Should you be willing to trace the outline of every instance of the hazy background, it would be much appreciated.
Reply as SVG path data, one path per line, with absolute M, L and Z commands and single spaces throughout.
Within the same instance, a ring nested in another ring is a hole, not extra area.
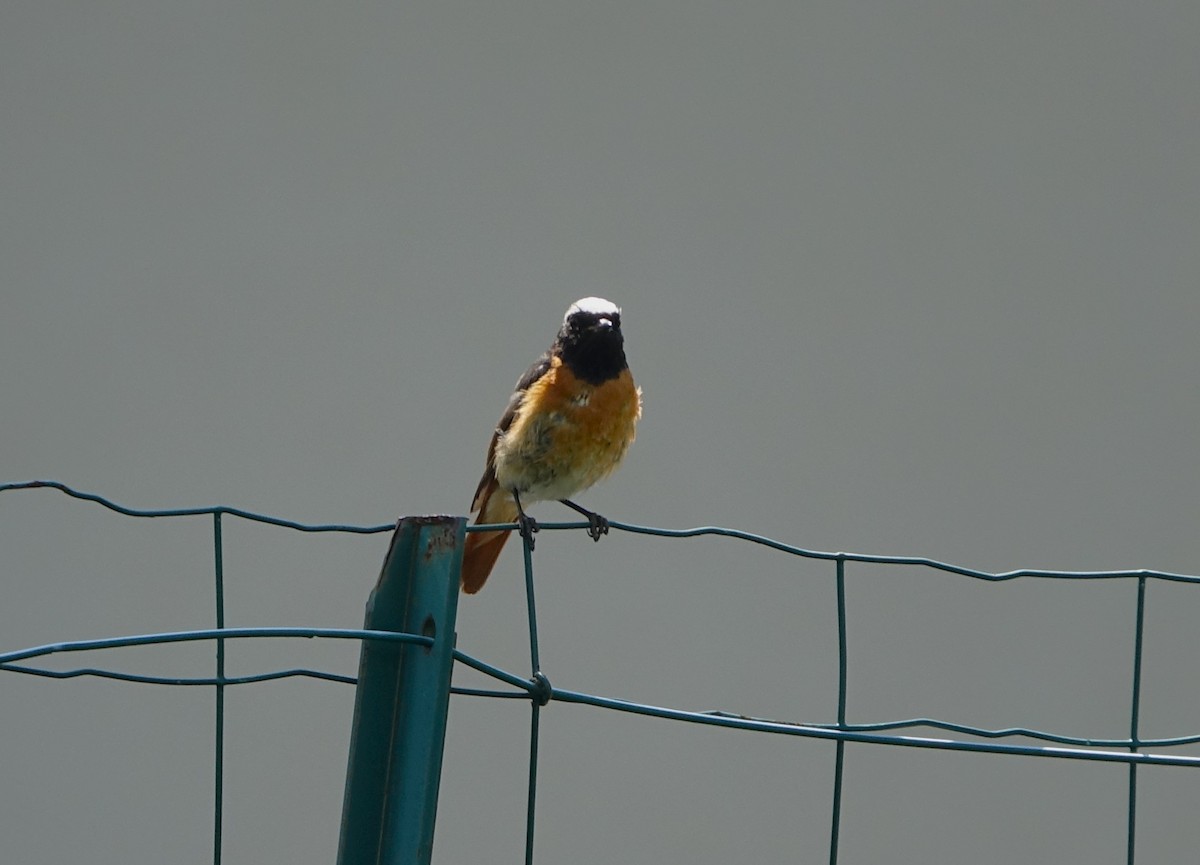
M 0 481 L 54 478 L 138 508 L 232 504 L 302 521 L 383 523 L 405 514 L 465 511 L 513 381 L 550 341 L 569 302 L 596 293 L 623 305 L 629 362 L 645 393 L 645 418 L 624 469 L 580 500 L 615 519 L 669 527 L 728 524 L 814 549 L 923 555 L 984 569 L 1141 567 L 1200 572 L 1196 325 L 1200 319 L 1200 6 L 1194 3 L 609 3 L 7 2 L 0 14 Z M 556 686 L 667 705 L 828 723 L 837 717 L 834 567 L 728 541 L 549 533 L 536 549 L 544 669 Z M 1099 737 L 1127 736 L 1136 584 L 982 583 L 913 569 L 848 567 L 851 722 L 923 717 Z M 707 729 L 553 703 L 544 711 L 536 855 L 538 863 L 826 862 L 834 751 L 831 743 Z M 88 680 L 54 681 L 0 675 L 0 837 L 7 863 L 211 862 L 212 692 Z M 1124 863 L 1126 768 L 1064 761 L 848 746 L 841 863 Z M 134 521 L 48 491 L 0 495 L 0 648 L 213 625 L 211 520 Z M 353 696 L 350 686 L 298 680 L 229 689 L 224 862 L 330 862 L 335 855 Z M 316 536 L 226 520 L 227 624 L 358 627 L 388 538 Z M 451 705 L 435 862 L 522 862 L 528 705 L 458 697 Z M 1149 585 L 1142 735 L 1200 732 L 1195 587 Z M 1148 768 L 1140 773 L 1138 863 L 1187 862 L 1200 844 L 1200 772 Z M 483 593 L 460 604 L 459 647 L 521 674 L 529 671 L 523 588 L 515 544 Z M 357 645 L 240 641 L 229 646 L 230 674 L 309 664 L 353 674 Z M 75 656 L 61 662 L 171 675 L 211 675 L 213 645 L 200 644 Z M 565 508 L 542 504 L 536 517 L 568 520 Z

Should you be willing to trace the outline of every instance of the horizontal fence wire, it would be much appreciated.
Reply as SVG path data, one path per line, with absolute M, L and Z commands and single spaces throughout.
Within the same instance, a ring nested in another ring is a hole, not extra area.
M 1145 753 L 1144 748 L 1171 748 L 1200 743 L 1200 733 L 1170 737 L 1142 738 L 1138 731 L 1147 582 L 1200 583 L 1200 576 L 1153 570 L 1072 571 L 1024 569 L 993 573 L 927 558 L 810 550 L 741 530 L 710 526 L 678 530 L 609 521 L 611 529 L 665 538 L 717 536 L 753 543 L 801 558 L 830 561 L 836 563 L 839 673 L 839 688 L 836 723 L 816 723 L 763 718 L 719 710 L 685 710 L 553 687 L 540 668 L 531 544 L 525 542 L 524 555 L 532 674 L 522 677 L 455 648 L 454 660 L 491 678 L 507 689 L 452 687 L 452 694 L 480 698 L 530 700 L 531 716 L 525 862 L 533 862 L 540 708 L 554 701 L 667 720 L 735 730 L 832 741 L 837 746 L 831 815 L 830 864 L 837 865 L 845 743 L 851 743 L 1126 764 L 1129 770 L 1127 863 L 1134 865 L 1137 771 L 1140 765 L 1200 767 L 1200 755 Z M 990 583 L 1021 579 L 1086 581 L 1136 580 L 1138 588 L 1129 737 L 1125 738 L 1082 737 L 1021 727 L 992 729 L 926 717 L 853 724 L 846 721 L 847 657 L 845 563 L 923 567 Z M 302 532 L 373 534 L 394 530 L 395 522 L 373 525 L 307 524 L 226 506 L 150 510 L 125 507 L 99 495 L 83 492 L 53 480 L 0 484 L 0 492 L 50 489 L 137 519 L 206 516 L 213 518 L 217 628 L 66 641 L 0 653 L 0 670 L 46 678 L 94 677 L 149 685 L 213 687 L 217 693 L 213 863 L 220 865 L 223 788 L 224 688 L 287 678 L 306 678 L 354 685 L 357 678 L 310 668 L 289 668 L 242 676 L 224 675 L 223 642 L 233 639 L 293 639 L 372 640 L 431 645 L 432 639 L 419 635 L 360 629 L 301 627 L 224 627 L 221 520 L 224 515 Z M 216 641 L 219 648 L 216 676 L 174 677 L 133 674 L 91 666 L 58 671 L 27 663 L 52 655 L 193 641 Z M 587 530 L 588 522 L 539 523 L 540 530 Z M 935 730 L 972 738 L 942 738 L 899 733 L 918 730 Z M 513 523 L 467 526 L 468 532 L 517 529 Z M 1042 745 L 1000 741 L 1008 738 L 1053 743 Z

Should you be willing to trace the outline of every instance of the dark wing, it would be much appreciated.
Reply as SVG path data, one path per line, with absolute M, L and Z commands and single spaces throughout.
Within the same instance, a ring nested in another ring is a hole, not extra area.
M 546 352 L 536 360 L 518 381 L 506 409 L 492 435 L 487 452 L 486 469 L 477 488 L 470 511 L 474 512 L 482 506 L 486 491 L 495 481 L 494 456 L 498 438 L 510 428 L 529 388 L 538 380 L 545 375 L 551 366 L 551 352 Z

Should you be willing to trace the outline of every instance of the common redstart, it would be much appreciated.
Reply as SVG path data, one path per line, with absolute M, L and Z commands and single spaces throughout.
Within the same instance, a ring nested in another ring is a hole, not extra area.
M 632 379 L 625 356 L 620 309 L 608 300 L 587 296 L 570 305 L 553 345 L 521 377 L 489 444 L 485 471 L 474 496 L 471 512 L 478 511 L 477 524 L 517 523 L 523 536 L 531 542 L 537 523 L 525 513 L 525 507 L 536 501 L 557 499 L 588 518 L 590 536 L 595 540 L 608 531 L 607 519 L 572 502 L 570 498 L 613 472 L 634 440 L 636 423 L 641 413 L 641 392 Z M 467 593 L 477 593 L 486 581 L 511 530 L 468 533 L 462 566 L 462 589 Z

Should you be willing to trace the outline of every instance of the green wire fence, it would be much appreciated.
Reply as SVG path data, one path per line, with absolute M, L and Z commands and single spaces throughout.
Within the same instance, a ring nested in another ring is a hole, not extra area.
M 1147 585 L 1151 580 L 1200 585 L 1200 576 L 1151 570 L 1069 571 L 1023 569 L 993 574 L 926 558 L 814 551 L 739 530 L 715 527 L 672 530 L 610 521 L 612 529 L 668 539 L 715 535 L 768 547 L 785 554 L 833 563 L 836 581 L 839 684 L 836 723 L 795 723 L 716 711 L 694 712 L 589 694 L 552 685 L 541 671 L 532 554 L 527 543 L 524 552 L 531 672 L 527 678 L 455 649 L 454 659 L 496 680 L 507 689 L 451 688 L 452 695 L 529 700 L 531 707 L 525 862 L 533 860 L 541 708 L 552 701 L 581 704 L 608 710 L 723 728 L 833 741 L 836 751 L 832 791 L 829 862 L 838 865 L 845 743 L 1011 755 L 1126 764 L 1128 768 L 1127 819 L 1127 863 L 1135 863 L 1138 769 L 1142 765 L 1200 767 L 1200 755 L 1145 753 L 1144 748 L 1162 749 L 1200 743 L 1200 734 L 1163 738 L 1143 738 L 1139 734 L 1143 650 Z M 1134 580 L 1137 588 L 1128 737 L 1115 739 L 1084 738 L 1025 728 L 990 729 L 924 717 L 874 723 L 851 723 L 846 720 L 847 654 L 846 563 L 922 567 L 987 582 L 1033 579 L 1080 581 Z M 0 484 L 0 492 L 51 489 L 131 517 L 160 518 L 209 515 L 213 521 L 215 628 L 63 642 L 0 653 L 0 670 L 34 676 L 64 679 L 85 676 L 156 685 L 212 687 L 215 694 L 214 739 L 213 864 L 220 865 L 222 856 L 223 780 L 226 687 L 302 676 L 354 685 L 356 678 L 308 668 L 294 668 L 238 677 L 225 675 L 225 642 L 232 639 L 309 638 L 406 643 L 429 646 L 434 642 L 428 636 L 379 630 L 288 627 L 225 627 L 222 522 L 226 516 L 302 531 L 371 534 L 393 531 L 394 524 L 369 525 L 305 524 L 225 506 L 154 510 L 132 509 L 52 480 Z M 91 667 L 66 670 L 48 670 L 26 663 L 52 655 L 138 645 L 152 645 L 193 641 L 216 642 L 216 668 L 212 677 L 177 678 L 135 674 Z M 970 738 L 935 738 L 900 733 L 917 728 L 938 730 Z M 540 523 L 543 530 L 586 529 L 586 522 Z M 515 526 L 470 526 L 470 532 Z M 1012 743 L 1004 739 L 1032 740 L 1046 745 Z

